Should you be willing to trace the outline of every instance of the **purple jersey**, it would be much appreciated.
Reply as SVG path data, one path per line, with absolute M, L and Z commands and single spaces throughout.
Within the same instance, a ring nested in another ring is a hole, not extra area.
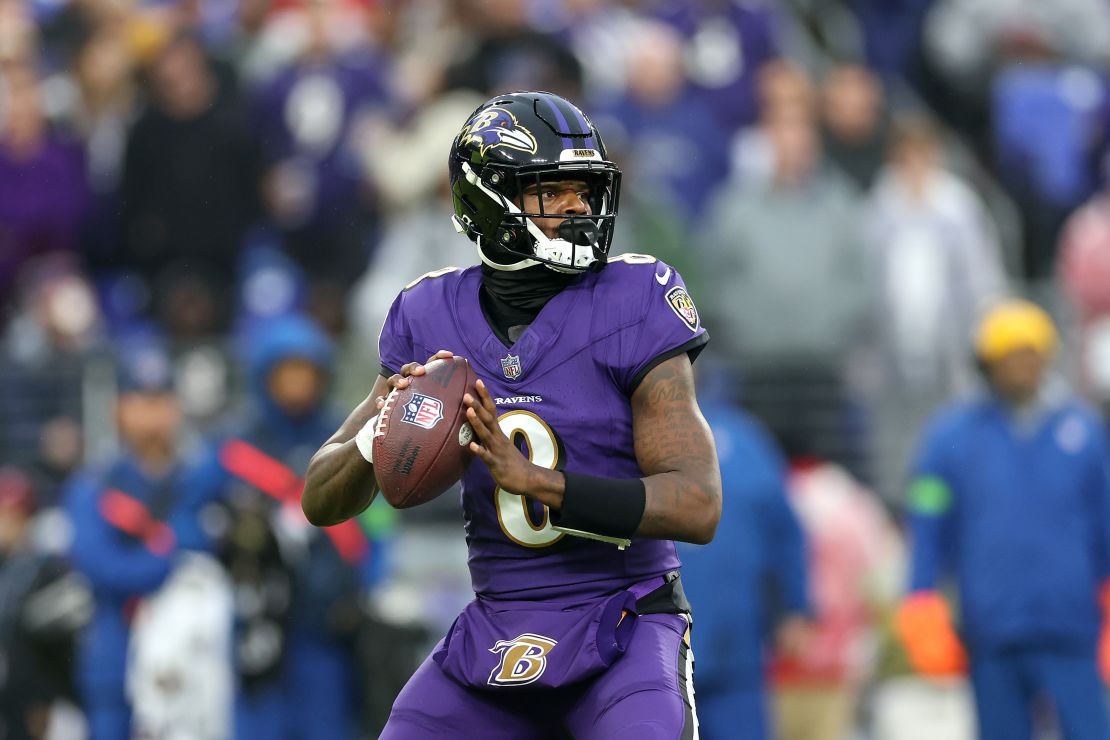
M 500 426 L 509 437 L 522 442 L 533 464 L 607 478 L 622 479 L 644 476 L 634 455 L 630 396 L 644 375 L 661 360 L 685 351 L 695 353 L 709 340 L 680 276 L 669 266 L 646 255 L 620 255 L 599 273 L 586 273 L 550 300 L 512 347 L 506 347 L 490 327 L 479 305 L 480 268 L 448 269 L 430 273 L 411 284 L 394 300 L 378 343 L 382 364 L 395 371 L 408 362 L 425 360 L 442 348 L 469 359 L 496 402 Z M 546 508 L 526 498 L 497 489 L 484 463 L 475 459 L 463 477 L 463 504 L 473 588 L 480 595 L 524 599 L 553 599 L 598 596 L 677 568 L 680 564 L 672 541 L 635 538 L 627 549 L 554 531 Z

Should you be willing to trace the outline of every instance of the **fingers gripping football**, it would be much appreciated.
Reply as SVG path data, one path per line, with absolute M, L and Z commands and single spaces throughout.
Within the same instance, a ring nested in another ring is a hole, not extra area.
M 533 465 L 505 434 L 498 423 L 495 405 L 483 381 L 479 380 L 475 384 L 477 397 L 469 393 L 464 395 L 463 401 L 467 408 L 467 418 L 478 439 L 470 443 L 470 450 L 485 463 L 498 486 L 509 492 L 523 495 L 528 493 L 528 479 Z
M 411 383 L 411 378 L 426 375 L 426 365 L 438 359 L 449 359 L 454 356 L 452 352 L 447 350 L 439 350 L 424 363 L 415 362 L 407 363 L 400 368 L 400 372 L 389 377 L 387 383 L 390 392 L 407 388 Z M 375 401 L 378 411 L 382 409 L 386 400 L 386 396 L 379 396 Z

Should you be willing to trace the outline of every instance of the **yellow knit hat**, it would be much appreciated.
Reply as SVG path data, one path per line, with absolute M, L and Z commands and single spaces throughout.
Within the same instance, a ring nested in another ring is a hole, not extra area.
M 976 353 L 982 361 L 993 362 L 1018 349 L 1029 348 L 1046 357 L 1054 353 L 1057 343 L 1057 334 L 1052 321 L 1046 312 L 1038 306 L 1028 301 L 1015 299 L 1001 302 L 986 313 L 979 326 L 975 344 Z

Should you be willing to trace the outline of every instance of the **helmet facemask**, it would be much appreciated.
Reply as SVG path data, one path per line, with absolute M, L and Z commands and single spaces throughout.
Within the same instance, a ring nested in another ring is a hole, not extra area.
M 457 229 L 475 239 L 483 262 L 499 270 L 518 270 L 540 263 L 557 272 L 574 273 L 603 269 L 611 245 L 619 194 L 620 172 L 610 163 L 600 160 L 509 169 L 487 164 L 481 176 L 466 163 L 461 164 L 467 186 L 463 199 L 476 212 L 469 224 L 457 215 L 454 219 Z M 525 212 L 521 207 L 525 190 L 531 186 L 540 191 L 543 182 L 580 180 L 588 185 L 589 214 L 545 213 L 542 197 L 538 199 L 538 210 Z M 533 220 L 561 218 L 555 237 L 548 237 Z M 493 228 L 481 229 L 478 224 L 483 223 Z

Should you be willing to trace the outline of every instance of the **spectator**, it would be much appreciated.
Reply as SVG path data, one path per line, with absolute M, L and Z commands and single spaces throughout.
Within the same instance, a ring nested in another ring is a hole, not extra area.
M 925 46 L 932 62 L 956 90 L 966 90 L 982 83 L 1010 59 L 1050 58 L 1067 59 L 1096 66 L 1106 61 L 1110 40 L 1110 9 L 1097 0 L 1061 0 L 1051 5 L 1031 4 L 1016 0 L 939 0 L 929 12 L 925 29 Z
M 582 67 L 583 88 L 587 99 L 603 100 L 622 93 L 626 87 L 627 69 L 627 50 L 643 17 L 642 13 L 626 5 L 605 0 L 570 0 L 569 2 L 531 3 L 530 22 L 533 27 L 549 33 L 572 51 Z
M 993 308 L 980 323 L 974 346 L 987 382 L 987 393 L 943 409 L 926 429 L 908 493 L 913 540 L 910 592 L 899 612 L 898 627 L 912 665 L 927 677 L 961 673 L 968 664 L 978 712 L 979 737 L 985 740 L 1028 740 L 1032 735 L 1033 702 L 1047 700 L 1055 709 L 1065 739 L 1110 738 L 1110 728 L 1099 671 L 1110 678 L 1110 512 L 1110 453 L 1102 420 L 1046 373 L 1058 340 L 1051 320 L 1038 306 L 1024 301 L 1009 301 Z M 951 579 L 959 597 L 959 633 L 943 594 Z
M 39 45 L 39 36 L 30 4 L 14 0 L 3 0 L 0 4 L 0 62 L 5 66 L 13 65 L 18 66 L 33 62 Z
M 1071 215 L 1062 235 L 1058 267 L 1063 286 L 1073 300 L 1081 320 L 1085 323 L 1110 313 L 1110 193 L 1102 192 Z
M 122 23 L 105 23 L 94 29 L 77 51 L 72 71 L 78 94 L 69 113 L 68 128 L 83 142 L 85 154 L 85 178 L 91 202 L 82 237 L 84 254 L 91 268 L 98 269 L 111 257 L 121 236 L 119 217 L 119 193 L 127 135 L 137 104 L 133 60 Z
M 707 415 L 717 446 L 725 498 L 717 538 L 709 546 L 678 545 L 685 589 L 698 615 L 693 644 L 697 659 L 697 706 L 701 737 L 707 740 L 764 740 L 773 736 L 769 722 L 766 690 L 767 646 L 772 640 L 787 654 L 804 649 L 808 625 L 808 601 L 804 543 L 799 523 L 785 495 L 785 462 L 765 432 L 746 413 L 718 402 Z
M 866 67 L 854 64 L 839 64 L 827 72 L 821 85 L 822 145 L 830 160 L 863 191 L 870 188 L 883 163 L 888 143 L 889 132 L 883 83 Z
M 715 327 L 715 337 L 745 375 L 746 405 L 769 426 L 781 443 L 816 448 L 820 456 L 858 464 L 858 445 L 848 426 L 849 398 L 842 374 L 849 358 L 860 342 L 868 296 L 870 268 L 858 229 L 859 207 L 852 185 L 823 165 L 815 122 L 802 98 L 791 97 L 789 102 L 767 106 L 760 133 L 769 145 L 770 171 L 766 178 L 753 174 L 744 181 L 731 183 L 718 192 L 706 219 L 708 227 L 703 240 L 707 273 L 711 278 L 710 303 L 702 308 Z
M 1072 62 L 1093 68 L 1105 64 L 1110 43 L 1110 9 L 1100 0 L 1059 0 L 1050 4 L 1025 2 L 1021 0 L 937 0 L 928 11 L 925 19 L 922 44 L 928 79 L 927 90 L 939 110 L 977 146 L 987 145 L 987 131 L 991 118 L 989 91 L 997 72 L 1007 68 L 1036 67 L 1045 63 Z
M 46 508 L 57 504 L 62 484 L 81 462 L 85 443 L 82 427 L 86 420 L 83 405 L 83 394 L 87 364 L 99 341 L 99 315 L 94 295 L 88 281 L 75 272 L 67 260 L 50 258 L 40 262 L 24 273 L 24 280 L 17 292 L 21 297 L 19 311 L 8 326 L 0 359 L 0 417 L 5 421 L 0 427 L 0 457 L 25 466 L 35 479 L 40 505 Z
M 939 134 L 927 120 L 910 116 L 895 123 L 890 158 L 869 198 L 863 219 L 869 258 L 874 265 L 873 342 L 879 356 L 879 385 L 873 436 L 879 487 L 884 498 L 893 501 L 912 450 L 913 438 L 905 430 L 918 429 L 927 414 L 953 394 L 970 388 L 972 369 L 966 358 L 966 327 L 972 325 L 983 307 L 1007 291 L 996 226 L 975 192 L 946 168 Z
M 194 483 L 210 503 L 204 510 L 217 513 L 218 526 L 212 532 L 215 550 L 231 580 L 235 594 L 231 651 L 234 674 L 233 730 L 231 738 L 282 738 L 290 710 L 283 696 L 288 653 L 290 601 L 292 597 L 292 555 L 282 550 L 290 543 L 278 540 L 280 530 L 275 525 L 272 508 L 257 489 L 235 486 L 225 492 L 227 498 L 212 507 L 211 496 L 224 490 L 219 486 L 227 475 L 207 462 L 196 471 L 197 478 Z
M 365 143 L 364 158 L 384 202 L 386 215 L 380 240 L 370 264 L 353 291 L 349 313 L 357 336 L 368 339 L 376 336 L 394 298 L 403 287 L 423 274 L 452 265 L 461 266 L 476 263 L 477 254 L 459 244 L 448 215 L 451 211 L 449 183 L 441 170 L 442 153 L 449 148 L 458 130 L 455 121 L 464 119 L 483 101 L 462 90 L 446 93 L 430 103 L 413 117 L 405 128 L 381 128 Z M 393 174 L 404 169 L 412 172 L 405 178 L 395 178 Z M 373 353 L 376 348 L 368 346 L 367 351 Z
M 997 230 L 984 206 L 969 186 L 946 169 L 939 133 L 923 118 L 904 118 L 896 124 L 890 158 L 868 202 L 867 240 L 875 265 L 877 315 L 883 317 L 883 346 L 892 379 L 902 388 L 935 388 L 941 396 L 965 387 L 966 336 L 955 327 L 969 326 L 985 304 L 1006 291 L 1006 278 L 1002 264 Z
M 296 35 L 287 27 L 300 28 L 301 17 L 291 15 L 293 22 L 289 24 L 275 23 L 273 3 L 268 0 L 247 0 L 232 7 L 233 17 L 219 16 L 220 28 L 205 28 L 205 37 L 209 39 L 210 48 L 214 47 L 233 64 L 240 83 L 251 90 L 267 81 L 274 72 L 289 63 L 295 55 L 296 42 L 290 38 Z M 279 26 L 285 32 L 281 39 L 276 31 Z
M 337 49 L 347 50 L 365 46 L 374 32 L 372 18 L 389 12 L 381 7 L 387 3 L 341 2 L 313 3 L 264 0 L 245 0 L 241 2 L 225 4 L 192 4 L 180 7 L 178 14 L 187 26 L 203 39 L 206 47 L 218 58 L 228 60 L 234 67 L 236 77 L 245 90 L 252 91 L 266 85 L 278 73 L 292 65 L 323 36 Z
M 852 5 L 861 27 L 869 67 L 873 68 L 883 79 L 915 79 L 921 50 L 921 32 L 926 13 L 935 0 L 853 0 Z
M 839 465 L 787 449 L 791 457 L 787 487 L 808 544 L 814 622 L 803 651 L 779 652 L 772 667 L 775 696 L 776 726 L 780 740 L 840 740 L 851 735 L 861 707 L 861 693 L 873 670 L 881 609 L 894 601 L 901 543 L 876 497 Z
M 998 175 L 1022 214 L 1024 271 L 1031 278 L 1039 279 L 1051 274 L 1059 232 L 1069 213 L 1084 202 L 1094 192 L 1096 177 L 1091 164 L 1098 137 L 1105 128 L 1104 113 L 1110 98 L 1106 93 L 1106 79 L 1093 70 L 1044 64 L 1016 64 L 996 75 L 991 93 L 992 142 Z
M 191 553 L 178 559 L 171 574 L 158 590 L 140 601 L 131 620 L 126 681 L 127 696 L 134 709 L 132 717 L 132 737 L 180 737 L 192 740 L 226 740 L 230 737 L 233 689 L 230 649 L 234 595 L 227 575 L 218 561 L 206 554 Z
M 202 335 L 227 328 L 236 263 L 244 231 L 256 216 L 257 165 L 252 141 L 237 111 L 231 87 L 220 82 L 201 44 L 191 36 L 174 37 L 158 52 L 148 68 L 151 105 L 139 116 L 130 133 L 125 154 L 122 187 L 123 213 L 123 247 L 115 262 L 120 269 L 139 274 L 156 297 L 155 312 L 174 335 Z
M 82 161 L 77 148 L 51 135 L 43 110 L 39 80 L 32 66 L 17 64 L 5 68 L 0 75 L 0 318 L 4 317 L 14 308 L 11 303 L 17 276 L 33 258 L 52 252 L 77 253 L 80 228 L 87 204 L 88 195 L 82 174 Z
M 757 77 L 762 122 L 795 117 L 803 119 L 816 118 L 819 113 L 818 101 L 813 85 L 805 71 L 790 62 L 779 60 L 766 64 Z M 730 179 L 737 184 L 759 183 L 764 184 L 772 178 L 775 158 L 767 127 L 758 123 L 741 130 L 733 137 L 730 155 Z
M 528 27 L 526 0 L 459 0 L 459 17 L 470 33 L 470 43 L 463 42 L 461 55 L 445 72 L 445 89 L 463 88 L 478 92 L 485 96 L 526 89 L 543 89 L 568 97 L 580 97 L 583 83 L 581 64 L 571 51 L 554 38 Z
M 37 551 L 29 533 L 37 505 L 31 479 L 16 467 L 0 467 L 0 666 L 0 736 L 12 740 L 27 740 L 44 737 L 51 718 L 53 704 L 73 698 L 72 676 L 73 638 L 83 619 L 88 619 L 88 594 L 68 577 L 68 570 L 58 558 Z M 66 604 L 65 615 L 57 616 L 59 602 Z
M 1103 407 L 1104 414 L 1110 418 L 1110 362 L 1105 358 L 1110 357 L 1110 194 L 1103 190 L 1070 216 L 1062 232 L 1058 256 L 1057 269 L 1062 288 L 1077 316 L 1079 371 L 1084 392 Z
M 684 72 L 681 37 L 671 26 L 655 21 L 643 21 L 634 28 L 627 52 L 627 92 L 602 103 L 598 117 L 612 120 L 609 128 L 617 128 L 617 146 L 627 154 L 622 166 L 631 189 L 659 192 L 664 199 L 672 201 L 682 208 L 685 223 L 689 223 L 701 214 L 712 190 L 727 174 L 728 131 L 719 126 L 712 111 L 701 98 L 695 96 Z
M 224 498 L 239 520 L 220 546 L 238 590 L 255 592 L 258 598 L 240 602 L 237 653 L 240 681 L 236 713 L 236 738 L 344 738 L 354 736 L 356 684 L 353 643 L 360 616 L 358 598 L 363 578 L 370 580 L 371 553 L 365 535 L 355 522 L 325 531 L 310 528 L 299 508 L 301 477 L 313 452 L 339 422 L 327 401 L 334 365 L 334 347 L 318 326 L 301 316 L 289 316 L 261 325 L 250 340 L 249 380 L 254 402 L 250 415 L 229 436 L 215 443 L 208 469 L 218 468 L 203 481 L 202 499 Z M 279 546 L 280 564 L 259 548 L 248 548 L 236 534 L 248 520 Z M 288 585 L 267 583 L 259 569 Z M 312 713 L 296 711 L 301 705 L 314 707 Z M 380 564 L 381 553 L 375 550 L 371 556 Z M 260 641 L 267 642 L 267 650 L 259 653 Z
M 309 281 L 309 305 L 334 331 L 342 328 L 344 298 L 351 284 L 366 268 L 370 255 L 372 231 L 376 220 L 374 194 L 360 160 L 356 135 L 363 121 L 387 105 L 383 76 L 384 60 L 364 48 L 340 53 L 327 31 L 325 9 L 313 4 L 304 17 L 310 36 L 299 59 L 278 73 L 256 94 L 254 117 L 265 167 L 263 189 L 269 216 L 281 231 L 285 250 L 305 272 Z
M 659 3 L 647 12 L 675 27 L 683 38 L 683 57 L 694 95 L 712 109 L 717 123 L 723 131 L 731 133 L 742 127 L 755 123 L 759 113 L 757 90 L 759 73 L 765 64 L 778 56 L 778 13 L 773 4 L 760 0 L 744 3 Z
M 74 538 L 69 556 L 74 566 L 89 579 L 93 592 L 94 614 L 79 643 L 77 664 L 79 694 L 88 720 L 91 740 L 116 740 L 130 736 L 131 709 L 124 693 L 130 619 L 140 597 L 153 593 L 169 575 L 181 548 L 201 548 L 204 542 L 194 502 L 184 484 L 184 468 L 178 446 L 181 416 L 173 391 L 169 360 L 160 348 L 145 340 L 126 350 L 121 360 L 120 393 L 115 414 L 124 449 L 103 465 L 91 466 L 77 475 L 68 487 L 66 505 L 73 524 Z

